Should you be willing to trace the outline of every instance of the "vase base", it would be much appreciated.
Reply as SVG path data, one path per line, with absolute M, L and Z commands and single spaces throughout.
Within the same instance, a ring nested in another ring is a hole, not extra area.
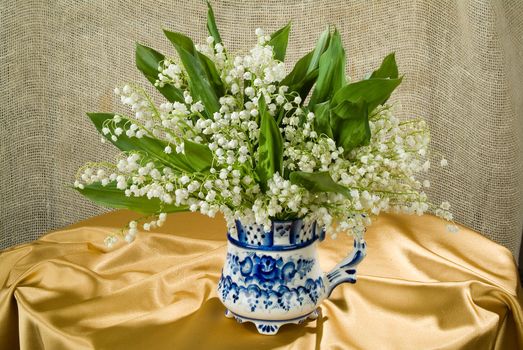
M 304 322 L 308 319 L 314 320 L 317 319 L 320 313 L 319 307 L 312 312 L 303 316 L 296 318 L 284 320 L 263 320 L 251 318 L 235 314 L 226 308 L 225 315 L 228 318 L 235 318 L 238 323 L 242 323 L 249 322 L 253 323 L 256 327 L 257 331 L 261 334 L 266 335 L 274 335 L 278 332 L 280 327 L 286 324 L 300 324 Z

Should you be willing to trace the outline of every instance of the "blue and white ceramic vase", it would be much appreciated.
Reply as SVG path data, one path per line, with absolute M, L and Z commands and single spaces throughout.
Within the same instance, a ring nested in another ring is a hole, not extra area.
M 255 225 L 242 225 L 241 221 L 236 222 L 237 233 L 228 232 L 228 249 L 225 264 L 218 287 L 219 298 L 226 307 L 226 317 L 233 317 L 239 322 L 251 322 L 255 324 L 259 333 L 270 335 L 276 334 L 282 325 L 292 323 L 296 324 L 318 317 L 318 305 L 330 295 L 333 289 L 340 284 L 345 282 L 356 283 L 356 267 L 366 255 L 366 245 L 364 239 L 355 239 L 353 252 L 329 272 L 324 274 L 319 264 L 316 245 L 325 238 L 325 232 L 314 222 L 310 222 L 300 219 L 284 221 L 272 221 L 271 231 L 264 231 L 263 226 Z

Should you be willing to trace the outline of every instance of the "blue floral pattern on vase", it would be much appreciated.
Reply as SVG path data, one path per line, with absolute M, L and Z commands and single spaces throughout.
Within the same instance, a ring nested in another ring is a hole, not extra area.
M 268 232 L 259 225 L 244 225 L 237 219 L 236 229 L 228 233 L 227 257 L 218 286 L 218 296 L 226 308 L 225 315 L 229 318 L 235 318 L 239 323 L 250 322 L 255 324 L 259 333 L 270 335 L 276 334 L 282 325 L 301 323 L 308 319 L 316 319 L 320 314 L 318 307 L 322 300 L 329 296 L 333 289 L 342 283 L 356 281 L 356 267 L 365 256 L 366 248 L 364 239 L 355 239 L 354 248 L 348 256 L 327 273 L 323 272 L 318 261 L 317 242 L 323 240 L 325 233 L 314 221 L 302 219 L 294 219 L 282 221 L 272 221 L 271 228 Z
M 240 299 L 247 303 L 252 313 L 260 308 L 267 310 L 276 309 L 282 309 L 286 311 L 310 301 L 315 305 L 322 294 L 326 291 L 321 275 L 317 279 L 305 278 L 314 266 L 314 260 L 300 257 L 289 257 L 285 261 L 282 257 L 249 253 L 241 260 L 237 254 L 227 253 L 227 266 L 229 271 L 233 276 L 222 275 L 218 288 L 220 294 L 223 301 L 227 300 L 235 303 Z

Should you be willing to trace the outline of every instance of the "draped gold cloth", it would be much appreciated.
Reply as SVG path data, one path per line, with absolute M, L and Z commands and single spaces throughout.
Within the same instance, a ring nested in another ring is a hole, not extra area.
M 466 228 L 455 234 L 446 231 L 444 222 L 432 216 L 381 215 L 367 233 L 368 255 L 359 267 L 357 284 L 339 286 L 321 306 L 322 316 L 303 325 L 285 325 L 276 336 L 260 336 L 251 323 L 239 324 L 223 315 L 224 309 L 217 297 L 215 290 L 225 256 L 225 226 L 222 219 L 211 219 L 192 213 L 173 214 L 158 232 L 140 233 L 135 242 L 109 250 L 101 243 L 107 234 L 122 226 L 136 215 L 126 211 L 117 211 L 82 222 L 63 230 L 50 233 L 35 242 L 5 250 L 0 256 L 0 349 L 250 349 L 523 349 L 522 294 L 513 257 L 508 250 Z M 352 245 L 348 236 L 336 240 L 326 239 L 320 246 L 320 259 L 325 270 L 329 269 L 345 255 Z

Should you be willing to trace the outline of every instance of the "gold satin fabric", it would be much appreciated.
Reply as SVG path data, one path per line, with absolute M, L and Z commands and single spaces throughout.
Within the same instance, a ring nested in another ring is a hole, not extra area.
M 104 237 L 137 215 L 127 211 L 117 211 L 82 222 L 62 230 L 49 233 L 35 242 L 5 250 L 0 256 L 0 349 L 233 349 L 510 349 L 523 349 L 523 319 L 521 290 L 514 259 L 508 250 L 466 228 L 457 233 L 447 233 L 444 222 L 432 216 L 381 215 L 367 232 L 368 256 L 358 267 L 358 283 L 340 285 L 321 306 L 322 314 L 318 320 L 301 325 L 283 326 L 277 336 L 260 336 L 251 323 L 241 324 L 224 317 L 224 310 L 215 291 L 226 252 L 225 225 L 221 218 L 211 219 L 192 213 L 173 214 L 158 232 L 140 233 L 136 241 L 129 245 L 122 244 L 110 250 L 103 246 Z M 347 236 L 334 240 L 327 238 L 320 246 L 320 259 L 325 270 L 331 268 L 351 249 L 352 243 Z

